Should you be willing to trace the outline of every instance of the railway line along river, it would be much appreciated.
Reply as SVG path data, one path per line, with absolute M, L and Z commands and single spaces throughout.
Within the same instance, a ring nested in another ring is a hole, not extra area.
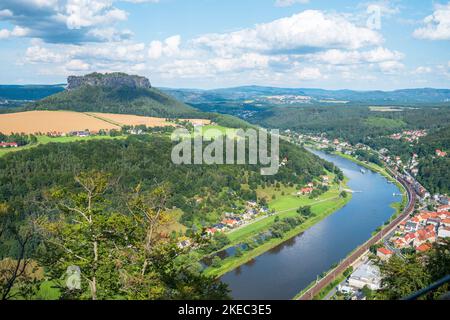
M 390 206 L 396 202 L 400 202 L 402 198 L 395 195 L 401 193 L 396 185 L 388 182 L 386 178 L 379 174 L 366 169 L 348 160 L 338 156 L 318 151 L 312 151 L 318 156 L 333 163 L 340 168 L 349 179 L 348 185 L 351 189 L 356 191 L 348 204 L 301 234 L 289 240 L 249 262 L 222 276 L 221 280 L 228 284 L 234 299 L 291 299 L 305 288 L 321 274 L 329 270 L 333 265 L 338 263 L 359 246 L 366 242 L 371 236 L 372 232 L 387 221 L 396 211 Z

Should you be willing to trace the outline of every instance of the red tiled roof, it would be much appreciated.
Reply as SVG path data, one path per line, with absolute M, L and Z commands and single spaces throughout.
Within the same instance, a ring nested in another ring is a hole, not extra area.
M 393 252 L 383 247 L 381 248 L 379 248 L 378 251 L 379 252 L 385 255 L 392 255 L 393 253 Z
M 425 252 L 431 249 L 431 245 L 426 243 L 424 244 L 423 244 L 417 247 L 416 250 L 420 252 Z

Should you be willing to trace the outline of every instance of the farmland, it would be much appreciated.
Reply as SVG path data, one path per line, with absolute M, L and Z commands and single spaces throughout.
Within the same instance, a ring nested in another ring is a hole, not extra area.
M 0 116 L 0 132 L 5 134 L 18 133 L 33 134 L 40 133 L 45 134 L 49 132 L 54 132 L 67 133 L 74 131 L 88 130 L 94 132 L 101 130 L 117 130 L 126 125 L 132 126 L 141 125 L 145 125 L 149 127 L 174 126 L 175 124 L 167 121 L 163 118 L 147 117 L 123 114 L 97 113 L 83 113 L 68 111 L 29 111 L 25 112 L 2 114 Z M 209 120 L 196 119 L 186 120 L 195 123 L 209 124 Z
M 54 132 L 53 131 L 66 133 L 72 131 L 83 130 L 88 129 L 92 131 L 119 129 L 119 126 L 103 121 L 82 113 L 63 111 L 59 111 L 55 112 L 51 111 L 28 111 L 30 112 L 25 112 L 5 114 L 0 115 L 0 132 L 5 134 L 16 133 L 23 133 L 28 134 Z

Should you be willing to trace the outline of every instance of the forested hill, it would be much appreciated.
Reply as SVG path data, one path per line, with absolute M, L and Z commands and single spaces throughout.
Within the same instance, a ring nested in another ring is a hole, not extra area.
M 203 113 L 194 108 L 176 100 L 170 96 L 151 86 L 150 81 L 144 77 L 129 75 L 122 73 L 113 73 L 107 74 L 94 73 L 79 77 L 72 76 L 68 77 L 67 89 L 27 105 L 23 108 L 27 110 L 69 110 L 81 112 L 97 112 L 129 114 L 169 118 L 185 118 L 206 117 Z
M 73 177 L 81 172 L 100 171 L 110 174 L 119 180 L 115 194 L 125 194 L 132 191 L 140 183 L 144 190 L 151 190 L 162 183 L 169 186 L 171 196 L 167 204 L 168 208 L 177 207 L 183 211 L 181 222 L 188 227 L 219 221 L 224 212 L 231 212 L 233 206 L 238 204 L 239 200 L 256 200 L 256 188 L 264 184 L 282 183 L 302 186 L 325 173 L 325 167 L 329 170 L 335 170 L 333 165 L 321 160 L 305 150 L 281 140 L 280 156 L 289 158 L 287 165 L 280 168 L 278 174 L 271 176 L 262 176 L 258 165 L 174 165 L 171 160 L 171 152 L 173 144 L 167 136 L 132 136 L 125 140 L 105 140 L 59 144 L 54 143 L 15 153 L 0 158 L 0 204 L 5 203 L 19 215 L 28 216 L 38 210 L 34 204 L 53 187 L 75 188 Z M 113 209 L 126 210 L 119 198 L 110 198 Z
M 418 179 L 425 187 L 433 193 L 450 194 L 450 157 L 436 157 L 435 153 L 437 149 L 447 152 L 450 152 L 450 126 L 435 132 L 421 139 L 415 150 L 421 159 L 419 167 Z

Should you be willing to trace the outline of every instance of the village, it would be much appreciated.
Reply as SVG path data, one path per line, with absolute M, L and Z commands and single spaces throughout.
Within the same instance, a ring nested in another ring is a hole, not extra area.
M 369 152 L 377 156 L 383 165 L 399 173 L 401 177 L 412 186 L 419 197 L 415 211 L 393 231 L 383 237 L 382 241 L 368 251 L 349 268 L 344 279 L 332 290 L 327 295 L 325 299 L 336 299 L 363 300 L 370 299 L 370 292 L 381 289 L 381 273 L 379 267 L 373 262 L 378 259 L 385 262 L 395 255 L 402 259 L 411 254 L 419 254 L 430 250 L 434 244 L 450 237 L 450 198 L 446 195 L 437 194 L 433 195 L 422 186 L 415 178 L 418 172 L 419 156 L 414 153 L 408 162 L 404 164 L 400 156 L 390 155 L 387 149 L 374 150 L 368 146 L 360 143 L 353 145 L 348 142 L 337 139 L 329 139 L 324 135 L 314 135 L 300 134 L 286 130 L 285 135 L 295 142 L 313 146 L 318 149 L 340 153 L 358 159 L 363 162 L 367 162 L 367 159 L 359 159 L 358 151 Z M 390 138 L 396 140 L 402 140 L 412 143 L 417 143 L 420 138 L 427 135 L 426 130 L 411 130 L 391 135 Z M 447 153 L 439 149 L 434 152 L 436 157 L 446 157 Z

